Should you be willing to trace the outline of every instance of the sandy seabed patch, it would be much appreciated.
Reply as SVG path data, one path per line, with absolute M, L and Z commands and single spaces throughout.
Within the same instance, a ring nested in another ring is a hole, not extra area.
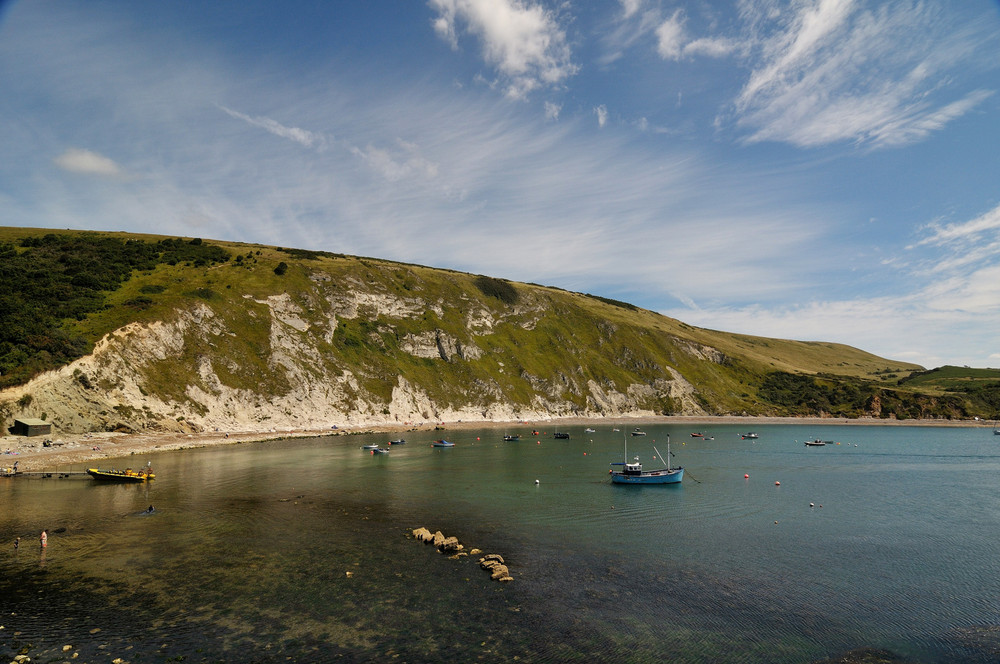
M 727 416 L 665 416 L 661 417 L 577 418 L 555 418 L 543 420 L 430 422 L 358 426 L 320 429 L 266 429 L 247 431 L 212 431 L 193 433 L 155 432 L 123 433 L 104 432 L 64 435 L 55 432 L 49 436 L 0 436 L 0 468 L 11 468 L 16 461 L 20 472 L 53 472 L 69 470 L 70 466 L 96 460 L 115 460 L 118 467 L 124 465 L 120 459 L 157 452 L 282 439 L 348 435 L 366 433 L 382 433 L 393 436 L 409 432 L 455 431 L 486 428 L 509 429 L 516 426 L 550 430 L 562 426 L 583 426 L 702 425 L 739 424 L 750 430 L 757 426 L 783 424 L 814 425 L 925 426 L 990 428 L 992 423 L 982 420 L 884 420 L 878 419 L 749 417 Z

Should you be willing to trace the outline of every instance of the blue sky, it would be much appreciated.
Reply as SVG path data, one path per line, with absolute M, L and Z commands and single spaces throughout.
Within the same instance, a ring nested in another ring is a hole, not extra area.
M 0 5 L 0 225 L 148 232 L 262 243 L 387 258 L 554 286 L 625 300 L 699 326 L 775 337 L 839 342 L 919 365 L 1000 366 L 1000 4 L 995 0 L 576 0 L 282 1 L 145 2 L 21 0 Z

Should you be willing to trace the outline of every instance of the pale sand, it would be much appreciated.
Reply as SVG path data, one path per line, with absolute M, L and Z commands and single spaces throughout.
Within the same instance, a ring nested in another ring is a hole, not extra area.
M 152 453 L 227 444 L 250 443 L 269 440 L 323 436 L 345 436 L 362 433 L 385 433 L 387 440 L 414 432 L 430 438 L 446 437 L 444 432 L 487 428 L 522 433 L 528 428 L 550 433 L 565 426 L 620 427 L 669 424 L 691 426 L 693 430 L 705 426 L 738 424 L 748 431 L 765 424 L 973 427 L 989 428 L 992 423 L 985 421 L 899 420 L 827 418 L 714 417 L 669 416 L 637 418 L 557 418 L 539 421 L 497 422 L 455 422 L 359 426 L 337 429 L 309 430 L 303 429 L 186 433 L 147 432 L 130 434 L 104 432 L 80 435 L 61 435 L 57 432 L 47 437 L 0 436 L 0 468 L 11 468 L 16 460 L 20 472 L 42 472 L 77 471 L 96 466 L 145 466 Z M 43 445 L 46 440 L 51 440 L 50 446 Z

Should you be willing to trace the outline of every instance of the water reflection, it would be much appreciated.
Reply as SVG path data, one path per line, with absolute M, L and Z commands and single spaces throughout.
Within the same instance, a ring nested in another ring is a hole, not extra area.
M 504 443 L 495 431 L 456 432 L 454 449 L 441 450 L 415 439 L 375 457 L 358 448 L 373 435 L 280 442 L 155 455 L 157 481 L 141 485 L 100 484 L 74 479 L 0 481 L 0 535 L 8 542 L 21 535 L 21 549 L 0 559 L 0 607 L 7 618 L 0 655 L 12 655 L 30 642 L 33 658 L 58 658 L 67 642 L 83 657 L 222 660 L 285 661 L 446 661 L 642 661 L 801 662 L 872 644 L 926 661 L 973 661 L 991 651 L 980 627 L 1000 624 L 1000 561 L 992 541 L 1000 516 L 1000 502 L 992 489 L 1000 455 L 965 430 L 854 428 L 823 432 L 830 437 L 848 430 L 859 445 L 808 449 L 798 441 L 816 433 L 769 426 L 752 444 L 717 426 L 714 440 L 677 444 L 684 432 L 672 431 L 677 460 L 700 480 L 673 487 L 616 487 L 606 480 L 609 463 L 621 459 L 621 433 L 600 430 L 559 442 L 544 438 Z M 504 555 L 516 580 L 507 586 L 492 582 L 470 558 L 451 560 L 407 536 L 418 525 L 456 535 L 468 545 Z M 666 438 L 668 430 L 647 426 L 648 438 L 629 450 Z M 43 527 L 50 533 L 49 547 L 40 552 L 36 538 Z

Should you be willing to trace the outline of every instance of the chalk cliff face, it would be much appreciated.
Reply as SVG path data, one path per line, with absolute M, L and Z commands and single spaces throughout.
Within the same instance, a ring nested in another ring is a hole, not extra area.
M 316 267 L 281 293 L 225 293 L 169 310 L 158 320 L 130 323 L 105 336 L 86 357 L 0 395 L 0 400 L 36 415 L 44 414 L 61 432 L 74 433 L 97 430 L 233 430 L 413 422 L 539 419 L 555 416 L 608 416 L 704 413 L 704 401 L 677 367 L 723 363 L 726 357 L 714 348 L 631 327 L 574 308 L 574 295 L 521 285 L 517 303 L 509 305 L 477 292 L 456 275 L 450 288 L 441 288 L 407 270 L 396 269 L 395 277 L 376 270 L 369 279 L 335 274 Z M 392 281 L 407 278 L 409 291 Z

